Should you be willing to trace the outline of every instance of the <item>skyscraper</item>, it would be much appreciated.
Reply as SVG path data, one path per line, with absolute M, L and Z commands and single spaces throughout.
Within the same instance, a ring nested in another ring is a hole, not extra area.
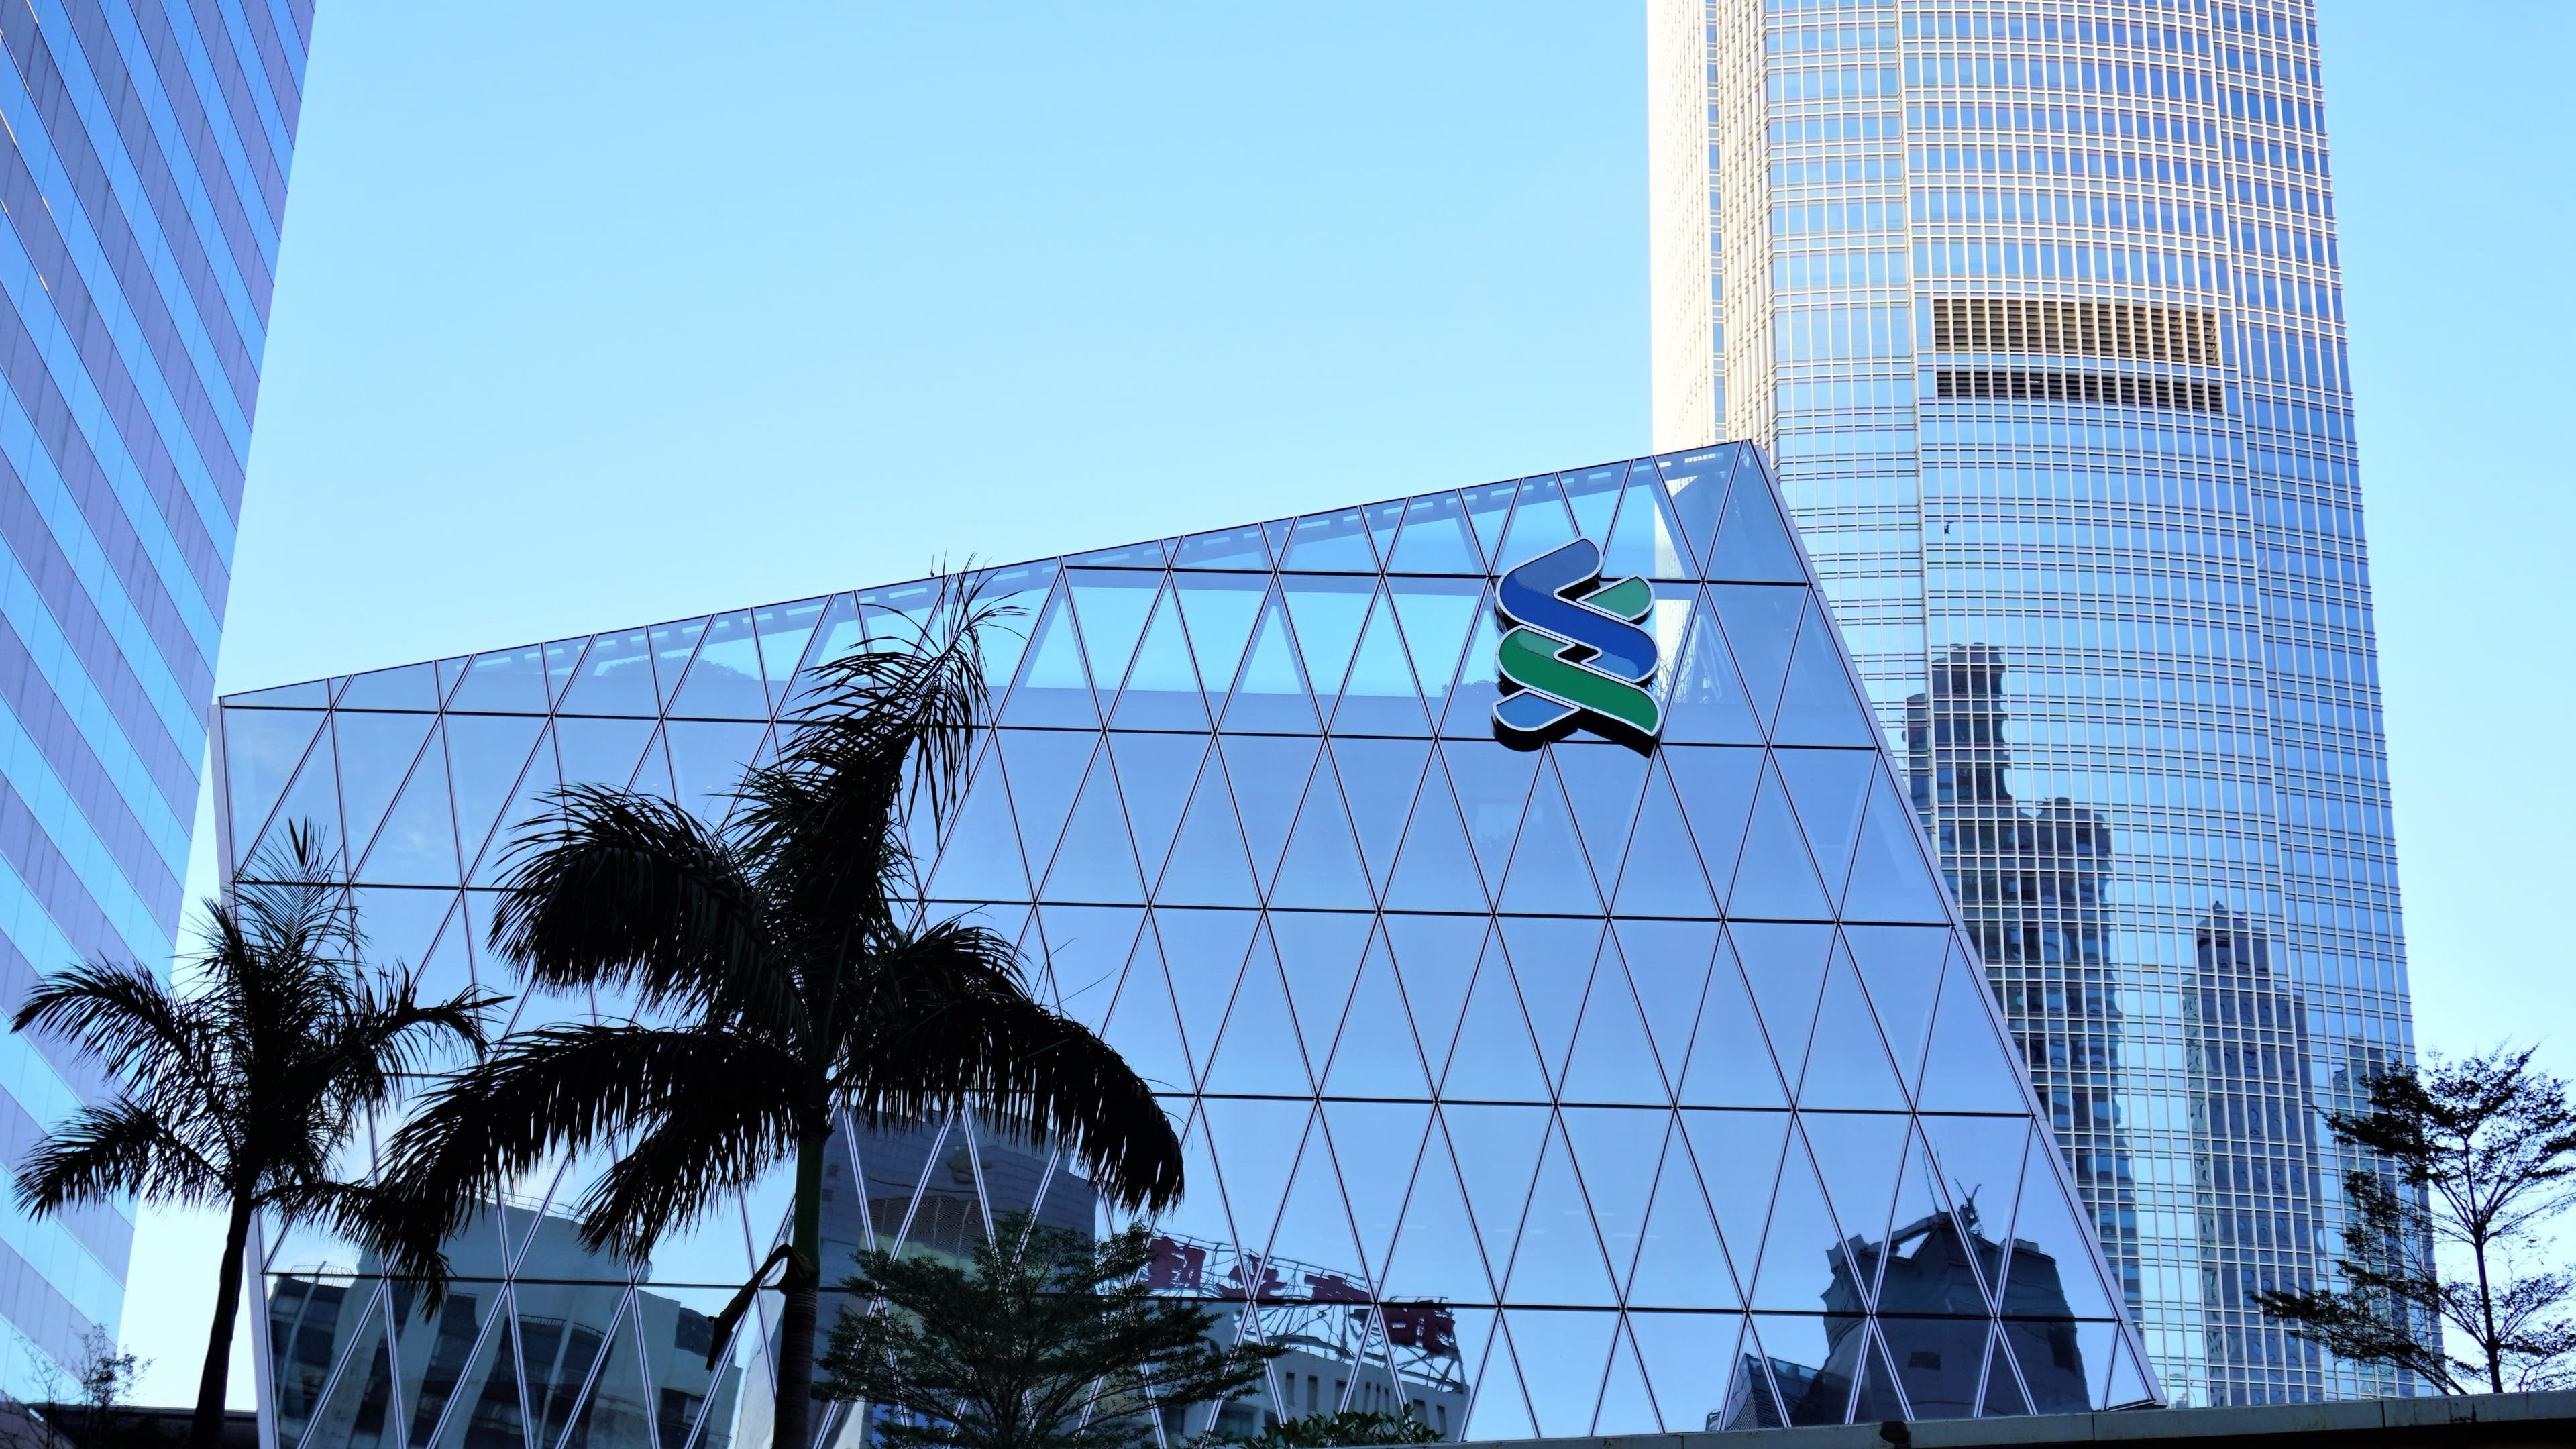
M 1659 449 L 1747 436 L 1775 450 L 1784 489 L 1891 742 L 1916 718 L 1917 798 L 2092 1214 L 2169 1390 L 2191 1402 L 2261 1402 L 2405 1387 L 2322 1361 L 2247 1306 L 2247 1289 L 2317 1274 L 2341 1166 L 2304 1117 L 2315 1092 L 2412 1053 L 2313 4 L 2188 1 L 1921 4 L 1900 0 L 1649 0 L 1655 429 Z M 2261 1213 L 2213 1209 L 2241 1182 L 2260 1183 Z
M 17 1001 L 35 976 L 95 955 L 166 964 L 176 936 L 311 17 L 311 0 L 35 0 L 0 17 L 0 44 L 14 70 L 0 97 L 10 141 L 0 178 L 7 241 L 0 262 L 0 663 L 0 1000 Z M 132 1220 L 112 1205 L 37 1220 L 0 1204 L 0 1390 L 43 1394 L 43 1366 L 72 1364 L 88 1331 L 118 1329 Z M 0 1145 L 13 1168 L 47 1127 L 103 1090 L 98 1071 L 55 1042 L 0 1035 Z

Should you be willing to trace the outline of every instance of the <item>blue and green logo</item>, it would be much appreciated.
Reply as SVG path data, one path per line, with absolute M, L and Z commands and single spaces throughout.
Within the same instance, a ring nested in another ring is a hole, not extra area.
M 1650 688 L 1659 661 L 1655 637 L 1640 625 L 1654 605 L 1651 587 L 1635 576 L 1604 584 L 1600 579 L 1602 551 L 1588 539 L 1577 539 L 1509 570 L 1497 585 L 1495 610 L 1505 628 L 1498 645 L 1498 671 L 1504 696 L 1493 710 L 1497 740 L 1516 749 L 1533 749 L 1581 728 L 1643 751 L 1650 748 L 1661 724 L 1660 707 Z

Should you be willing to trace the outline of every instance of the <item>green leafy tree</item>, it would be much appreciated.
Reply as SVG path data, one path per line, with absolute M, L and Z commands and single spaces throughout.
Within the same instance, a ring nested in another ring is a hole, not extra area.
M 25 1159 L 16 1177 L 17 1200 L 33 1215 L 131 1194 L 151 1202 L 221 1209 L 227 1218 L 217 1297 L 191 1428 L 193 1449 L 214 1449 L 221 1435 L 233 1332 L 240 1309 L 248 1228 L 262 1211 L 283 1225 L 318 1221 L 363 1244 L 400 1240 L 397 1200 L 377 1187 L 337 1179 L 333 1162 L 368 1112 L 392 1100 L 403 1077 L 429 1069 L 444 1048 L 481 1050 L 490 998 L 473 992 L 424 1002 L 411 975 L 363 965 L 359 932 L 311 827 L 293 825 L 284 848 L 253 859 L 229 902 L 208 901 L 204 940 L 174 988 L 139 963 L 99 960 L 44 979 L 14 1014 L 14 1030 L 50 1033 L 92 1055 L 119 1084 L 114 1099 L 73 1112 Z
M 2532 1069 L 2529 1050 L 2505 1050 L 2378 1076 L 2367 1082 L 2368 1111 L 2331 1113 L 2329 1126 L 2337 1142 L 2370 1154 L 2380 1166 L 2347 1172 L 2345 1250 L 2338 1264 L 2344 1287 L 2257 1291 L 2253 1301 L 2296 1333 L 2349 1360 L 2411 1370 L 2445 1394 L 2550 1387 L 2563 1383 L 2576 1335 L 2568 1310 L 2576 1279 L 2564 1270 L 2516 1272 L 2514 1259 L 2528 1260 L 2544 1248 L 2541 1226 L 2576 1199 L 2576 1123 L 2564 1081 Z
M 405 1182 L 424 1204 L 404 1262 L 432 1283 L 447 1271 L 437 1240 L 540 1161 L 606 1147 L 618 1155 L 577 1206 L 583 1243 L 641 1260 L 661 1238 L 784 1163 L 795 1171 L 789 1236 L 720 1322 L 726 1334 L 758 1285 L 779 1270 L 775 1443 L 803 1449 L 811 1420 L 826 1145 L 842 1110 L 864 1128 L 972 1108 L 997 1131 L 1062 1142 L 1110 1201 L 1153 1209 L 1175 1201 L 1183 1183 L 1178 1139 L 1147 1084 L 1095 1034 L 1032 999 L 1010 942 L 962 920 L 921 923 L 905 822 L 949 811 L 988 703 L 978 633 L 997 611 L 955 591 L 941 598 L 909 643 L 827 663 L 775 761 L 747 772 L 727 820 L 712 826 L 662 799 L 586 785 L 557 793 L 555 814 L 522 827 L 492 926 L 492 942 L 537 987 L 629 993 L 646 1020 L 557 1026 L 514 1036 L 436 1090 L 390 1146 L 387 1179 Z
M 1000 1221 L 995 1240 L 978 1245 L 971 1268 L 934 1256 L 898 1257 L 876 1249 L 860 1255 L 860 1271 L 844 1285 L 854 1301 L 835 1326 L 823 1366 L 828 1396 L 869 1402 L 880 1410 L 876 1431 L 890 1449 L 1126 1449 L 1150 1439 L 1156 1407 L 1220 1400 L 1251 1384 L 1281 1349 L 1247 1342 L 1222 1347 L 1208 1336 L 1212 1315 L 1195 1303 L 1154 1295 L 1141 1271 L 1153 1259 L 1147 1231 L 1139 1225 L 1100 1242 L 1066 1229 L 1033 1225 L 1023 1212 Z
M 1247 1438 L 1212 1438 L 1211 1443 L 1244 1445 L 1249 1449 L 1339 1449 L 1343 1446 L 1373 1446 L 1435 1443 L 1441 1440 L 1440 1432 L 1408 1411 L 1401 1414 L 1371 1410 L 1313 1414 L 1279 1421 L 1260 1435 Z

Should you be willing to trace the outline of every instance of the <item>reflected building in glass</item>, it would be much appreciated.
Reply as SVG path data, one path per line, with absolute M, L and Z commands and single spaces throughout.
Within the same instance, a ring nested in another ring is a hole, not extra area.
M 2107 883 L 2113 871 L 2113 835 L 2103 812 L 2077 808 L 2063 798 L 2026 808 L 2014 799 L 2008 777 L 2012 760 L 2005 729 L 2005 667 L 2000 650 L 1966 645 L 1935 660 L 1927 690 L 1906 700 L 1906 757 L 1913 800 L 1946 866 L 1971 938 L 1981 951 L 2033 1082 L 2088 1206 L 2130 1313 L 2141 1308 L 2135 1185 L 2120 1106 L 2119 985 L 2108 964 Z
M 0 383 L 0 820 L 0 999 L 15 1005 L 39 976 L 101 957 L 167 969 L 177 936 L 311 23 L 310 0 L 30 0 L 0 30 L 9 72 L 0 88 Z M 0 1392 L 32 1401 L 61 1397 L 85 1360 L 87 1335 L 119 1336 L 134 1223 L 124 1203 L 99 1203 L 32 1218 L 12 1198 L 0 1204 Z M 0 1033 L 0 1155 L 13 1170 L 51 1127 L 115 1090 L 98 1066 L 55 1038 Z
M 2323 1361 L 2245 1301 L 2246 1288 L 2310 1282 L 2341 1210 L 2334 1148 L 2264 1237 L 2239 1236 L 2208 1199 L 2221 1175 L 2258 1160 L 2271 1183 L 2297 1178 L 2286 1138 L 2235 1136 L 2242 1080 L 2192 1012 L 2213 951 L 2245 973 L 2252 948 L 2206 941 L 2261 942 L 2270 998 L 2304 1019 L 2257 1028 L 2316 1059 L 2266 1065 L 2266 1100 L 2301 1119 L 2315 1109 L 2292 1083 L 2352 1084 L 2413 1053 L 2313 0 L 2188 5 L 1801 0 L 1649 0 L 1654 419 L 1659 449 L 1750 437 L 1777 458 L 1784 491 L 1890 743 L 1928 725 L 1929 779 L 1991 746 L 1988 795 L 1917 795 L 2164 1383 L 2187 1403 L 2251 1403 L 2412 1390 L 2412 1381 Z M 1951 689 L 1963 668 L 1990 698 Z
M 458 1281 L 434 1317 L 412 1312 L 410 1284 L 374 1294 L 375 1262 L 362 1256 L 356 1276 L 279 1274 L 271 1280 L 267 1311 L 275 1430 L 280 1442 L 380 1445 L 429 1442 L 443 1421 L 454 1420 L 452 1441 L 477 1449 L 518 1449 L 530 1442 L 569 1449 L 678 1442 L 704 1417 L 716 1420 L 706 1449 L 727 1446 L 743 1372 L 739 1365 L 707 1366 L 714 1333 L 710 1318 L 664 1294 L 602 1295 L 587 1284 L 626 1278 L 625 1265 L 605 1261 L 579 1244 L 575 1223 L 563 1216 L 502 1210 L 467 1225 L 450 1256 Z M 505 1282 L 513 1310 L 484 1352 L 476 1352 L 491 1302 Z M 397 1331 L 389 1344 L 384 1330 L 388 1309 Z
M 2213 1242 L 2236 1251 L 2203 1265 L 2203 1300 L 2213 1309 L 2237 1305 L 2262 1282 L 2254 1263 L 2287 1247 L 2302 1250 L 2315 1241 L 2323 1184 L 2312 1106 L 2354 1110 L 2359 1102 L 2318 1102 L 2302 1000 L 2274 975 L 2270 944 L 2251 921 L 2214 903 L 2196 931 L 2194 968 L 2183 999 L 2186 1049 L 2200 1089 L 2190 1118 L 2196 1144 L 2199 1219 Z M 2209 1354 L 2213 1363 L 2250 1369 L 2264 1363 L 2264 1346 L 2245 1320 L 2214 1314 Z
M 915 822 L 926 911 L 978 919 L 1020 944 L 1040 988 L 1157 1082 L 1186 1143 L 1189 1195 L 1154 1225 L 1154 1284 L 1208 1305 L 1217 1335 L 1252 1335 L 1291 1350 L 1242 1400 L 1167 1414 L 1165 1440 L 1339 1408 L 1409 1410 L 1450 1439 L 2028 1412 L 2149 1400 L 2154 1384 L 2069 1178 L 1758 451 L 1739 444 L 988 570 L 977 583 L 1021 613 L 988 643 L 993 712 L 965 795 L 938 834 Z M 325 822 L 379 955 L 422 964 L 433 989 L 516 983 L 485 950 L 494 880 L 512 830 L 566 783 L 630 784 L 716 817 L 742 767 L 772 749 L 803 669 L 904 633 L 938 594 L 932 580 L 274 688 L 224 701 L 220 730 L 226 860 L 244 862 L 295 819 Z M 564 1257 L 563 1215 L 598 1163 L 538 1177 L 481 1219 L 471 1305 L 385 1335 L 405 1296 L 347 1248 L 304 1234 L 264 1241 L 263 1420 L 282 1449 L 347 1449 L 405 1426 L 414 1449 L 617 1442 L 647 1424 L 659 1449 L 765 1442 L 770 1408 L 759 1324 L 714 1371 L 679 1349 L 776 1241 L 785 1182 L 766 1182 L 640 1266 Z M 1652 640 L 1659 739 L 1644 749 L 1579 734 L 1521 749 L 1497 738 L 1500 575 L 1587 538 Z M 1013 1211 L 1089 1231 L 1112 1227 L 1089 1186 L 1043 1146 L 1005 1140 L 969 1117 L 840 1138 L 824 1232 L 836 1258 L 870 1245 L 961 1257 Z M 619 1002 L 541 1000 L 519 1022 L 618 1012 Z M 572 1382 L 614 1390 L 602 1407 L 554 1406 Z M 862 1422 L 836 1408 L 824 1434 L 856 1444 Z

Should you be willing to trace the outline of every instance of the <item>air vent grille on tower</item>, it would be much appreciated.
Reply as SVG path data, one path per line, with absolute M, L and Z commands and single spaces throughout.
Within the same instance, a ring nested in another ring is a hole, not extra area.
M 2214 366 L 2221 361 L 2215 312 L 2140 303 L 2010 298 L 1936 298 L 1932 300 L 1935 350 L 1946 352 L 2034 352 Z
M 2224 390 L 2219 384 L 2169 379 L 2063 372 L 1978 369 L 1940 369 L 1936 375 L 1936 396 L 1941 399 L 1990 399 L 2059 401 L 2106 405 L 2148 407 L 2209 412 L 2224 412 Z

